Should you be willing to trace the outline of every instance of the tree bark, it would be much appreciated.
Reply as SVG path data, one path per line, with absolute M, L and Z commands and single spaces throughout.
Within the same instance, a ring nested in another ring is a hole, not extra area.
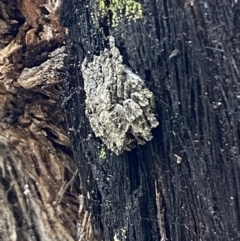
M 240 181 L 239 168 L 239 98 L 240 94 L 239 77 L 239 8 L 239 2 L 227 0 L 185 1 L 141 1 L 140 6 L 134 1 L 120 1 L 117 6 L 111 1 L 64 1 L 62 9 L 62 24 L 69 28 L 69 40 L 68 45 L 71 49 L 69 61 L 68 79 L 66 80 L 64 105 L 75 159 L 78 164 L 86 210 L 82 214 L 88 212 L 97 240 L 127 240 L 131 241 L 172 240 L 236 240 L 240 239 L 239 206 L 239 185 Z M 100 138 L 95 137 L 85 113 L 85 102 L 84 81 L 81 74 L 81 64 L 86 57 L 91 61 L 95 56 L 99 56 L 105 48 L 109 49 L 108 36 L 114 36 L 117 47 L 122 55 L 124 64 L 144 80 L 148 88 L 155 94 L 156 110 L 160 124 L 153 132 L 154 139 L 146 144 L 125 152 L 117 156 L 105 147 Z M 131 14 L 129 2 L 142 11 L 142 16 L 137 10 Z M 85 240 L 91 240 L 92 236 L 85 235 Z
M 61 8 L 61 1 L 41 1 L 19 0 L 19 1 L 0 1 L 0 201 L 0 240 L 82 240 L 127 240 L 131 241 L 172 240 L 240 240 L 239 183 L 239 98 L 240 94 L 239 79 L 240 2 L 227 0 L 183 1 L 120 1 L 116 4 L 112 1 L 91 0 L 87 1 L 76 0 L 64 1 Z M 93 132 L 86 114 L 84 83 L 81 67 L 84 59 L 90 63 L 105 50 L 110 50 L 109 35 L 114 37 L 116 47 L 120 52 L 125 66 L 138 76 L 155 96 L 156 114 L 160 125 L 153 130 L 153 139 L 145 145 L 140 145 L 117 156 Z M 67 51 L 62 43 L 67 32 L 66 40 Z M 59 24 L 60 11 L 62 24 L 68 31 Z
M 65 63 L 67 56 L 63 42 L 65 31 L 59 24 L 59 10 L 58 1 L 37 1 L 21 0 L 19 1 L 0 1 L 0 8 L 0 148 L 0 240 L 4 241 L 39 240 L 50 241 L 54 240 L 69 241 L 77 240 L 78 230 L 78 213 L 80 198 L 80 191 L 76 165 L 73 160 L 70 142 L 68 138 L 65 117 L 61 105 L 60 95 L 66 73 Z

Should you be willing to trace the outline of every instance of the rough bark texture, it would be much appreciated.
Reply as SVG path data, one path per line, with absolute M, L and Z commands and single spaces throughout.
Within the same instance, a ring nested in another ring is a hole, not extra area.
M 61 105 L 60 93 L 62 89 L 63 80 L 66 76 L 66 52 L 63 46 L 63 37 L 66 31 L 60 26 L 58 14 L 59 8 L 59 1 L 38 1 L 29 0 L 9 1 L 0 1 L 0 241 L 54 241 L 70 241 L 77 240 L 77 236 L 81 229 L 77 227 L 79 204 L 81 200 L 77 168 L 74 162 L 68 137 L 64 114 Z
M 69 55 L 69 77 L 66 82 L 64 106 L 67 114 L 67 120 L 73 147 L 75 159 L 78 164 L 86 207 L 91 216 L 91 221 L 95 227 L 97 240 L 127 240 L 131 241 L 180 240 L 240 240 L 240 199 L 239 130 L 240 110 L 239 35 L 240 31 L 239 2 L 228 0 L 183 1 L 169 0 L 147 0 L 141 1 L 143 17 L 131 18 L 123 16 L 116 18 L 111 1 L 65 0 L 62 10 L 63 24 L 69 28 L 71 53 Z M 137 73 L 155 95 L 158 118 L 160 124 L 153 132 L 154 137 L 151 142 L 117 156 L 106 148 L 100 140 L 92 133 L 88 120 L 85 115 L 85 96 L 80 66 L 86 56 L 92 57 L 99 54 L 105 47 L 109 47 L 108 36 L 114 36 L 125 65 Z M 98 9 L 109 9 L 103 14 L 98 14 Z M 85 235 L 85 240 L 94 240 L 89 236 Z
M 81 70 L 84 81 L 84 89 L 86 96 L 85 105 L 86 103 L 86 109 L 85 113 L 89 120 L 92 129 L 96 137 L 100 137 L 108 149 L 109 149 L 118 155 L 127 149 L 129 151 L 137 145 L 143 145 L 152 139 L 151 129 L 159 125 L 154 114 L 154 98 L 152 92 L 147 89 L 143 81 L 138 75 L 134 74 L 131 70 L 124 66 L 122 58 L 119 51 L 115 45 L 114 37 L 109 39 L 111 43 L 110 49 L 105 49 L 100 56 L 95 56 L 93 62 L 87 63 L 88 58 L 85 58 L 81 66 Z

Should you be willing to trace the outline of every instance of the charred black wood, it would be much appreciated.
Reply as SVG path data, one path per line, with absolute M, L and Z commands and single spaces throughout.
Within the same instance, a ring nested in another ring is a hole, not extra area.
M 115 14 L 119 14 L 119 7 L 114 14 L 110 1 L 106 3 L 108 10 L 106 14 L 99 5 L 102 1 L 64 1 L 62 19 L 63 24 L 69 28 L 69 44 L 71 60 L 69 64 L 69 75 L 65 85 L 65 109 L 76 162 L 78 164 L 85 197 L 88 197 L 86 205 L 91 213 L 102 240 L 127 240 L 131 241 L 172 240 L 240 240 L 239 192 L 240 188 L 239 144 L 240 140 L 239 126 L 240 114 L 240 70 L 239 43 L 238 39 L 240 31 L 238 14 L 239 2 L 218 0 L 194 1 L 141 1 L 142 16 L 135 13 L 137 17 L 130 18 L 126 15 L 114 19 Z M 108 36 L 114 36 L 118 48 L 123 58 L 124 64 L 140 76 L 155 96 L 157 117 L 160 124 L 153 132 L 153 139 L 148 143 L 116 156 L 93 133 L 85 113 L 85 95 L 80 66 L 86 56 L 93 57 L 109 47 Z M 127 5 L 122 8 L 126 13 Z M 97 10 L 101 10 L 103 14 L 98 14 Z

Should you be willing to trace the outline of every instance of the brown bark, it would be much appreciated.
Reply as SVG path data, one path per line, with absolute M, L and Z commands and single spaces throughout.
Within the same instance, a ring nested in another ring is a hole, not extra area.
M 20 1 L 0 1 L 0 8 L 0 218 L 0 240 L 6 241 L 47 240 L 61 240 L 72 241 L 77 239 L 77 233 L 81 231 L 78 221 L 79 204 L 81 200 L 76 164 L 74 164 L 63 111 L 62 112 L 60 95 L 62 88 L 62 84 L 65 77 L 65 63 L 67 55 L 62 43 L 66 31 L 59 25 L 59 10 L 58 1 L 18 0 Z

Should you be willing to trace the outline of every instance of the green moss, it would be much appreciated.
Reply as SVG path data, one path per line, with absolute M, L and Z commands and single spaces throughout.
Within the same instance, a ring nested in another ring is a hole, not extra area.
M 100 17 L 106 16 L 110 10 L 112 17 L 112 27 L 116 26 L 121 18 L 125 17 L 129 19 L 136 20 L 143 17 L 142 8 L 142 7 L 141 3 L 137 2 L 134 0 L 110 0 L 109 4 L 106 4 L 105 0 L 97 0 L 98 2 L 99 9 L 100 13 Z
M 99 157 L 101 159 L 106 159 L 106 150 L 104 146 L 102 145 L 100 150 Z

